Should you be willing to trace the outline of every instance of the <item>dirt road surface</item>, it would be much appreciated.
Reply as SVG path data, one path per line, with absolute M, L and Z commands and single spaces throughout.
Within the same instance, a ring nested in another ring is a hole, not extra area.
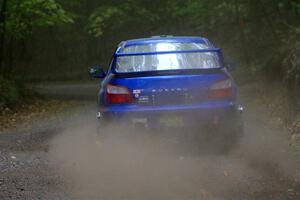
M 162 138 L 158 137 L 146 136 L 133 138 L 121 136 L 127 131 L 120 129 L 111 129 L 116 133 L 103 144 L 102 141 L 96 141 L 94 135 L 96 125 L 95 112 L 95 97 L 98 85 L 92 84 L 63 84 L 49 85 L 39 85 L 37 89 L 52 98 L 80 99 L 84 104 L 65 115 L 64 120 L 50 121 L 43 119 L 32 122 L 32 126 L 26 129 L 21 126 L 16 130 L 6 131 L 0 134 L 0 199 L 72 199 L 135 200 L 194 200 L 198 199 L 205 200 L 296 200 L 300 200 L 299 167 L 299 159 L 289 145 L 286 130 L 268 117 L 265 107 L 257 102 L 257 94 L 255 88 L 245 86 L 241 88 L 242 100 L 245 107 L 244 119 L 245 123 L 245 135 L 239 147 L 227 155 L 185 153 L 189 151 L 175 151 L 178 146 L 170 142 L 163 145 Z

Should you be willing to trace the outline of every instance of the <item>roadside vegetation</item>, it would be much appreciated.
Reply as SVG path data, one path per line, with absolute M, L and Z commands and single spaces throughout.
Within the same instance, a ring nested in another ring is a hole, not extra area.
M 156 0 L 116 0 L 112 1 L 102 0 L 70 0 L 0 0 L 0 107 L 12 107 L 26 95 L 24 84 L 40 81 L 50 81 L 83 80 L 87 79 L 87 67 L 94 65 L 100 65 L 107 67 L 112 52 L 119 41 L 139 37 L 148 37 L 152 35 L 194 35 L 207 37 L 218 46 L 222 48 L 227 60 L 234 63 L 244 79 L 257 80 L 264 80 L 272 85 L 274 81 L 287 90 L 286 97 L 292 113 L 300 112 L 300 23 L 300 2 L 296 0 L 253 0 L 249 1 L 241 0 L 168 0 L 164 1 Z M 291 121 L 296 119 L 296 113 L 287 117 Z
M 1 77 L 0 80 L 0 88 L 1 94 L 0 99 L 1 105 L 0 103 L 0 108 L 4 108 L 4 106 L 8 106 L 16 103 L 20 97 L 20 88 L 15 82 L 7 80 Z

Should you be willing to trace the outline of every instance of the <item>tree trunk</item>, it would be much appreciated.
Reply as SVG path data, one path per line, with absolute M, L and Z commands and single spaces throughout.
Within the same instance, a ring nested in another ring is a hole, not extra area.
M 4 70 L 3 68 L 4 52 L 5 39 L 6 27 L 6 14 L 7 4 L 7 0 L 3 0 L 0 13 L 0 29 L 1 27 L 0 34 L 0 73 L 1 75 Z
M 7 45 L 7 49 L 6 53 L 7 57 L 5 64 L 4 71 L 4 75 L 9 78 L 10 78 L 9 75 L 11 75 L 13 68 L 13 45 L 14 41 L 13 43 L 13 38 L 10 38 L 7 43 L 8 43 Z

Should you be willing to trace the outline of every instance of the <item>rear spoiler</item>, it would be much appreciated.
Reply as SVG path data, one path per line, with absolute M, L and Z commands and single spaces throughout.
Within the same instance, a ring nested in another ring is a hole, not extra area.
M 132 53 L 119 53 L 119 48 L 117 51 L 114 55 L 115 59 L 117 57 L 136 56 L 152 55 L 169 54 L 173 54 L 190 53 L 206 53 L 210 52 L 221 53 L 221 49 L 219 48 L 212 48 L 208 49 L 203 49 L 193 50 L 175 51 L 166 51 L 154 52 L 150 52 Z

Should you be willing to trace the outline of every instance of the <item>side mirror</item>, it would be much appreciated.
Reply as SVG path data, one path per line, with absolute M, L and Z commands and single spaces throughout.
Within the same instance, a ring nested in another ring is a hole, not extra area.
M 225 62 L 224 66 L 226 67 L 228 71 L 234 71 L 235 70 L 235 66 L 234 63 L 230 62 Z
M 90 77 L 95 78 L 104 78 L 106 75 L 105 71 L 103 70 L 104 69 L 98 66 L 95 67 L 92 67 L 89 69 L 89 73 Z

